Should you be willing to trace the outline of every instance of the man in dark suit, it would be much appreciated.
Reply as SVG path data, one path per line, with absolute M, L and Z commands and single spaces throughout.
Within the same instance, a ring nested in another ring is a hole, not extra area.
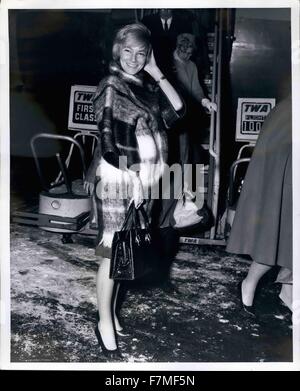
M 151 32 L 153 50 L 156 61 L 161 70 L 167 77 L 172 78 L 172 72 L 173 52 L 176 46 L 176 40 L 178 35 L 185 32 L 188 33 L 192 33 L 191 28 L 183 19 L 177 15 L 170 9 L 161 9 L 156 14 L 148 15 L 143 18 L 142 23 L 146 25 Z
M 161 9 L 156 14 L 148 15 L 143 18 L 142 23 L 151 31 L 151 41 L 155 58 L 158 65 L 161 70 L 172 84 L 176 81 L 174 74 L 173 63 L 173 53 L 176 46 L 177 36 L 183 32 L 187 32 L 191 33 L 191 25 L 185 22 L 183 18 L 170 9 Z M 161 249 L 164 257 L 164 261 L 160 266 L 161 278 L 163 282 L 163 288 L 167 291 L 171 291 L 176 290 L 170 282 L 169 277 L 170 267 L 176 253 L 179 241 L 179 235 L 177 231 L 170 226 L 170 219 L 173 213 L 176 203 L 172 196 L 173 188 L 173 183 L 171 183 L 171 199 L 163 199 L 158 208 L 158 224 L 160 228 Z M 177 137 L 172 132 L 168 132 L 169 156 L 168 162 L 170 166 L 177 161 L 177 151 L 176 147 L 177 143 Z

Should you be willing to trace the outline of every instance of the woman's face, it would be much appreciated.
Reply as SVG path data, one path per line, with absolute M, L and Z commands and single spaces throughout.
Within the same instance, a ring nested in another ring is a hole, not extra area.
M 120 62 L 121 66 L 125 72 L 131 75 L 135 75 L 136 74 L 143 69 L 146 63 L 147 57 L 147 47 L 144 45 L 131 39 L 126 39 L 124 43 L 121 47 L 120 54 Z
M 177 46 L 177 51 L 179 58 L 183 61 L 188 61 L 192 55 L 193 51 L 193 46 L 189 44 L 184 43 Z

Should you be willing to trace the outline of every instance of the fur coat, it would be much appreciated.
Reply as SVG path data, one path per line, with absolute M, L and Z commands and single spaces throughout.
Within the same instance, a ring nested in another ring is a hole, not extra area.
M 166 128 L 170 128 L 175 120 L 181 116 L 174 109 L 172 105 L 157 85 L 145 82 L 140 74 L 132 76 L 122 71 L 117 64 L 113 63 L 110 67 L 110 74 L 100 82 L 94 97 L 94 109 L 100 135 L 100 141 L 92 165 L 96 179 L 95 194 L 98 214 L 99 242 L 95 253 L 103 256 L 110 257 L 110 248 L 114 232 L 121 229 L 124 221 L 125 215 L 132 197 L 131 181 L 127 169 L 139 170 L 139 175 L 143 185 L 144 194 L 149 201 L 145 203 L 149 215 L 151 211 L 151 193 L 149 189 L 158 184 L 164 170 L 167 156 Z M 91 181 L 93 176 L 90 169 L 88 181 Z

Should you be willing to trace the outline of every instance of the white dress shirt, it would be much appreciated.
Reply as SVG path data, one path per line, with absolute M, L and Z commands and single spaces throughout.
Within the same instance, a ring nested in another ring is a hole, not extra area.
M 169 31 L 170 27 L 172 21 L 172 17 L 171 17 L 167 19 L 167 23 L 168 29 Z M 164 30 L 165 20 L 166 19 L 161 18 L 161 20 L 163 28 Z

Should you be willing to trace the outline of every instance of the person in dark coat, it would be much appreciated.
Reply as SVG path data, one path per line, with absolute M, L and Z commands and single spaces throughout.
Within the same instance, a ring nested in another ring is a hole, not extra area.
M 146 16 L 142 19 L 142 23 L 147 26 L 151 33 L 151 41 L 155 57 L 159 66 L 163 73 L 169 77 L 172 75 L 173 59 L 173 52 L 175 49 L 177 36 L 182 33 L 192 33 L 192 27 L 183 21 L 184 20 L 170 9 L 161 9 L 155 14 Z
M 173 66 L 173 55 L 176 45 L 177 36 L 183 32 L 192 33 L 192 27 L 188 23 L 184 22 L 183 18 L 171 9 L 160 9 L 157 13 L 145 16 L 141 22 L 151 31 L 151 42 L 157 63 L 162 72 L 163 72 L 174 86 L 175 80 Z M 172 291 L 175 290 L 169 280 L 170 266 L 177 251 L 179 239 L 179 235 L 177 231 L 171 227 L 169 221 L 176 203 L 168 199 L 156 205 L 157 224 L 160 226 L 161 248 L 165 260 L 161 266 L 161 278 L 163 290 Z M 177 145 L 177 138 L 174 131 L 167 133 L 168 141 L 168 165 L 178 162 Z M 173 195 L 173 186 L 171 182 L 170 194 Z
M 253 261 L 246 277 L 240 284 L 240 291 L 243 307 L 250 315 L 255 315 L 253 303 L 256 288 L 260 278 L 275 265 L 282 266 L 276 281 L 283 283 L 280 297 L 291 310 L 292 274 L 292 128 L 291 95 L 280 102 L 271 112 L 265 121 L 258 139 L 247 171 L 227 247 L 227 252 L 242 254 L 248 254 L 252 257 Z

